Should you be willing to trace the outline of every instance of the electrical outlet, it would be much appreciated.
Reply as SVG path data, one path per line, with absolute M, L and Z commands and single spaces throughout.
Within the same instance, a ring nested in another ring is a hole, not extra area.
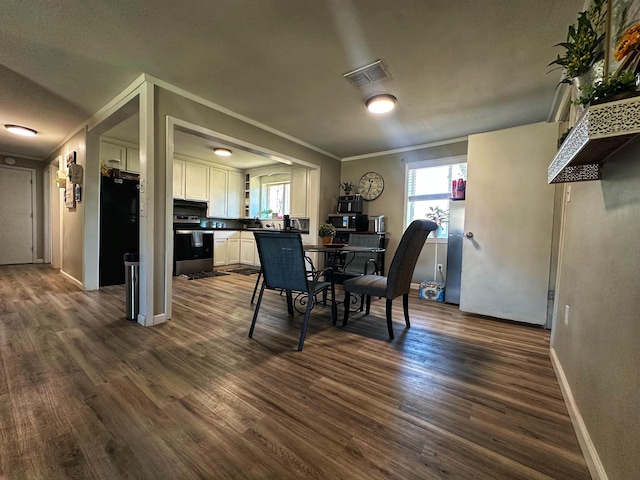
M 566 325 L 568 325 L 569 321 L 569 317 L 570 307 L 569 305 L 565 305 L 564 323 Z
M 443 271 L 443 264 L 439 264 L 441 263 L 437 264 L 437 270 L 441 272 Z

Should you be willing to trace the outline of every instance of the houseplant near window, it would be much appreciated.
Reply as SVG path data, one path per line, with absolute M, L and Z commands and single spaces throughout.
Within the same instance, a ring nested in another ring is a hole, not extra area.
M 319 235 L 322 239 L 323 244 L 327 244 L 332 243 L 334 237 L 336 233 L 336 229 L 333 225 L 328 223 L 325 223 L 319 226 Z
M 444 210 L 438 206 L 434 207 L 429 207 L 429 212 L 426 213 L 425 217 L 438 225 L 438 229 L 434 235 L 435 239 L 439 237 L 442 231 L 443 225 L 449 221 L 449 210 Z

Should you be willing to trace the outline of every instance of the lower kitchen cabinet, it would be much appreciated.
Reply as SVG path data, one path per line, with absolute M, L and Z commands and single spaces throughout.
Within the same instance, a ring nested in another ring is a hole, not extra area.
M 213 261 L 214 267 L 223 266 L 240 263 L 240 232 L 236 231 L 214 231 L 214 257 Z
M 255 239 L 252 232 L 241 232 L 240 245 L 240 264 L 260 266 L 259 256 L 257 250 Z
M 240 241 L 239 234 L 236 234 L 236 236 L 228 239 L 227 252 L 227 264 L 240 264 Z

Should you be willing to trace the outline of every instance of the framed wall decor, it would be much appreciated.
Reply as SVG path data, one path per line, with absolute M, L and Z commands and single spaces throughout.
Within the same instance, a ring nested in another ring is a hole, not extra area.
M 608 25 L 606 47 L 606 74 L 614 74 L 624 70 L 635 70 L 640 59 L 640 0 L 608 0 Z

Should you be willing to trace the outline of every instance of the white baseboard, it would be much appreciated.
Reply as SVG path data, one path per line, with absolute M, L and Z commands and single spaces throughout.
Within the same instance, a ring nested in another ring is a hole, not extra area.
M 60 273 L 68 280 L 74 283 L 80 287 L 80 288 L 84 289 L 84 285 L 78 280 L 74 277 L 60 269 Z
M 168 319 L 164 313 L 161 314 L 153 315 L 151 323 L 147 323 L 147 317 L 141 314 L 138 314 L 137 323 L 143 326 L 154 326 L 168 321 Z
M 44 263 L 44 259 L 36 259 L 35 263 L 37 264 L 41 264 Z
M 550 348 L 550 358 L 557 377 L 566 406 L 588 468 L 593 480 L 609 480 L 606 472 L 588 432 L 586 425 L 581 415 L 574 398 L 561 364 L 554 348 Z

